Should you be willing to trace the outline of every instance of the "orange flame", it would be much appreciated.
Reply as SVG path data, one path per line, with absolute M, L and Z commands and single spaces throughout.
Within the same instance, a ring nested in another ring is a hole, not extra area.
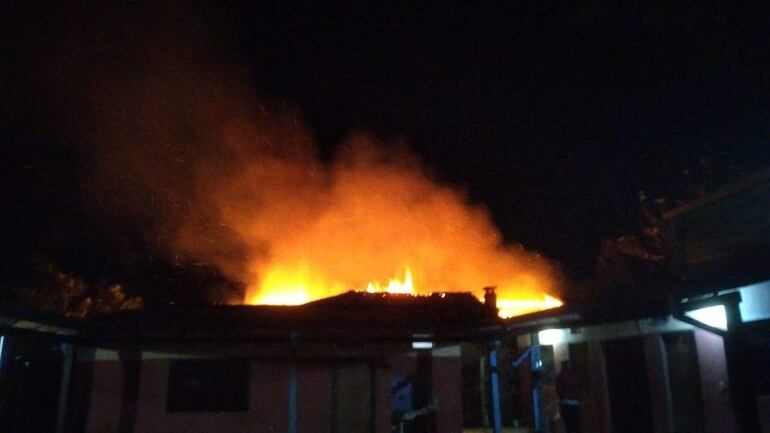
M 508 318 L 528 313 L 550 309 L 559 307 L 563 305 L 562 301 L 549 295 L 545 295 L 542 299 L 497 299 L 498 315 L 503 318 Z
M 244 75 L 226 73 L 243 69 L 220 64 L 222 56 L 217 53 L 213 64 L 207 61 L 209 43 L 177 47 L 190 41 L 186 38 L 160 41 L 141 69 L 160 73 L 127 78 L 122 74 L 101 74 L 86 81 L 92 86 L 88 123 L 71 129 L 84 131 L 83 141 L 91 144 L 87 159 L 96 163 L 85 187 L 97 211 L 123 236 L 123 225 L 137 222 L 127 231 L 141 230 L 157 253 L 172 255 L 175 262 L 203 263 L 216 267 L 224 277 L 245 287 L 244 297 L 231 297 L 228 289 L 219 294 L 229 302 L 299 304 L 356 289 L 407 291 L 416 294 L 472 291 L 480 299 L 484 286 L 497 286 L 497 298 L 503 314 L 515 314 L 556 305 L 558 301 L 545 296 L 558 288 L 559 275 L 546 259 L 517 245 L 508 244 L 483 207 L 470 202 L 463 190 L 438 182 L 401 141 L 383 143 L 362 133 L 353 133 L 323 159 L 301 115 L 293 107 L 256 99 Z M 376 285 L 402 273 L 410 265 L 411 273 L 383 287 Z
M 372 293 L 383 292 L 401 294 L 414 294 L 414 290 L 412 278 L 411 270 L 407 267 L 404 280 L 402 281 L 397 278 L 393 278 L 389 280 L 388 285 L 384 288 L 377 283 L 370 282 L 367 287 L 367 292 Z
M 341 293 L 346 289 L 340 285 L 331 288 L 325 287 L 321 281 L 313 279 L 307 267 L 301 267 L 292 272 L 277 267 L 272 269 L 265 275 L 257 295 L 251 298 L 247 303 L 252 304 L 281 305 L 299 305 L 324 296 L 323 294 Z M 545 295 L 541 298 L 498 298 L 497 303 L 500 318 L 505 318 L 558 307 L 564 304 L 560 300 L 549 295 Z M 384 286 L 376 282 L 369 282 L 365 291 L 371 293 L 383 293 L 408 294 L 415 295 L 415 291 L 411 269 L 407 267 L 404 274 L 404 279 L 392 278 Z M 483 295 L 477 294 L 479 300 L 483 302 Z M 511 293 L 510 289 L 502 293 Z
M 383 154 L 368 140 L 353 141 L 328 172 L 310 162 L 307 169 L 283 161 L 266 166 L 261 163 L 231 177 L 215 197 L 227 226 L 243 240 L 250 253 L 238 277 L 247 283 L 246 302 L 250 304 L 300 304 L 352 290 L 426 295 L 444 292 L 470 292 L 482 300 L 484 286 L 496 285 L 500 314 L 505 317 L 559 306 L 559 301 L 546 295 L 558 287 L 558 274 L 547 260 L 518 246 L 506 245 L 484 209 L 467 203 L 463 194 L 430 179 L 415 161 L 395 160 Z M 197 239 L 189 238 L 197 246 L 202 245 Z

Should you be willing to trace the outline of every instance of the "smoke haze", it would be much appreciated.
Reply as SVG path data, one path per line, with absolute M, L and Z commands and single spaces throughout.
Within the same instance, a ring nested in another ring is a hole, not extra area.
M 411 269 L 417 291 L 480 291 L 484 286 L 497 285 L 505 298 L 524 299 L 558 290 L 558 274 L 547 260 L 518 246 L 506 245 L 483 207 L 469 203 L 463 191 L 437 182 L 402 142 L 383 141 L 365 132 L 352 131 L 329 162 L 318 157 L 318 149 L 298 110 L 287 104 L 258 97 L 250 83 L 249 72 L 238 66 L 237 56 L 217 44 L 200 20 L 174 3 L 148 7 L 121 6 L 120 10 L 78 11 L 57 22 L 61 39 L 39 45 L 56 47 L 38 51 L 28 70 L 41 88 L 56 95 L 59 105 L 39 108 L 58 121 L 57 126 L 81 143 L 82 187 L 92 213 L 107 224 L 117 239 L 126 227 L 139 227 L 154 250 L 179 262 L 210 264 L 245 288 L 244 301 L 256 302 L 279 290 L 311 290 L 311 299 L 351 289 L 364 289 L 369 282 L 382 282 Z

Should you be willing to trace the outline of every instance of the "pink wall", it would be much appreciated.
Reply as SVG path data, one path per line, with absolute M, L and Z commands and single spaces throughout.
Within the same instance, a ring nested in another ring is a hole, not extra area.
M 290 364 L 286 362 L 252 364 L 250 371 L 250 395 L 249 410 L 245 412 L 166 413 L 167 388 L 170 359 L 145 359 L 142 363 L 135 433 L 146 433 L 281 432 L 288 432 L 288 389 Z M 299 364 L 297 378 L 297 428 L 299 433 L 332 433 L 332 364 Z M 87 433 L 113 433 L 117 430 L 120 413 L 122 386 L 122 366 L 118 360 L 102 360 L 94 362 L 94 371 L 91 402 L 87 427 Z M 375 423 L 376 433 L 388 433 L 390 429 L 390 370 L 386 367 L 379 367 L 374 371 L 376 415 Z
M 245 432 L 285 432 L 288 428 L 288 364 L 253 364 L 251 368 L 250 411 L 244 412 L 166 413 L 169 360 L 163 359 L 143 360 L 142 364 L 135 433 L 148 433 Z M 88 433 L 105 433 L 117 431 L 120 410 L 122 387 L 122 367 L 118 360 L 94 361 L 94 373 L 87 429 Z M 298 389 L 299 407 L 303 409 L 298 412 L 299 431 L 309 433 L 327 433 L 331 425 L 328 414 L 330 373 L 311 369 L 307 371 L 301 370 L 300 375 L 304 384 Z M 325 415 L 327 422 L 321 423 Z M 320 422 L 311 422 L 312 418 Z M 329 426 L 325 431 L 322 426 Z
M 770 433 L 770 395 L 761 395 L 757 397 L 757 408 L 761 433 Z
M 299 433 L 330 433 L 332 428 L 331 407 L 331 394 L 332 374 L 329 366 L 313 365 L 301 365 L 298 370 L 297 380 L 298 384 L 297 393 L 297 428 Z
M 608 433 L 612 431 L 612 427 L 606 366 L 604 355 L 600 341 L 588 341 L 589 370 L 591 401 L 593 405 L 595 429 L 596 433 Z M 584 418 L 581 421 L 585 431 L 585 426 L 588 420 Z
M 135 433 L 163 433 L 230 432 L 234 433 L 259 431 L 268 432 L 274 431 L 279 432 L 288 430 L 288 417 L 287 411 L 289 366 L 280 364 L 253 364 L 251 368 L 250 411 L 244 412 L 166 413 L 166 407 L 169 361 L 164 359 L 143 360 L 138 401 L 137 419 L 135 429 Z
M 703 402 L 706 428 L 708 433 L 731 433 L 735 431 L 734 418 L 730 402 L 729 393 L 727 388 L 728 378 L 723 337 L 697 328 L 694 332 L 700 370 L 701 389 Z
M 462 360 L 460 356 L 432 356 L 432 384 L 434 396 L 438 401 L 438 409 L 436 421 L 437 430 L 441 433 L 461 433 L 463 425 L 462 386 Z M 400 356 L 393 359 L 391 369 L 393 377 L 407 377 L 415 372 L 417 368 L 416 356 Z
M 671 400 L 669 389 L 668 370 L 665 347 L 660 334 L 652 334 L 644 337 L 645 360 L 647 365 L 647 372 L 649 387 L 653 426 L 655 433 L 668 433 L 673 430 Z
M 121 397 L 123 373 L 120 363 L 116 361 L 99 361 L 93 363 L 93 375 L 90 402 L 90 408 L 87 421 L 87 432 L 92 433 L 105 433 L 117 431 L 121 405 Z
M 462 390 L 462 362 L 460 357 L 434 357 L 432 369 L 433 392 L 438 400 L 437 427 L 437 431 L 443 433 L 461 433 L 463 425 Z
M 251 365 L 249 410 L 244 412 L 167 413 L 166 409 L 168 378 L 170 359 L 143 359 L 141 368 L 135 433 L 287 432 L 288 428 L 288 386 L 290 367 L 289 362 L 255 363 Z M 332 433 L 332 365 L 301 364 L 298 368 L 297 409 L 297 427 L 299 433 Z M 119 360 L 95 360 L 91 400 L 87 428 L 87 433 L 105 433 L 117 431 L 121 404 L 122 384 L 122 367 Z M 437 428 L 442 433 L 462 433 L 462 404 L 461 357 L 433 357 L 433 391 L 438 400 Z M 389 433 L 391 420 L 390 396 L 391 386 L 391 367 L 381 366 L 374 369 L 376 417 L 374 421 L 375 433 Z M 414 357 L 401 356 L 393 360 L 393 371 L 403 375 L 413 374 L 416 365 Z
M 384 367 L 377 367 L 375 370 L 375 406 L 376 410 L 375 429 L 375 433 L 389 433 L 391 425 L 391 383 L 390 379 L 391 375 L 389 369 Z
M 404 355 L 393 358 L 391 365 L 391 372 L 394 377 L 407 377 L 411 375 L 416 371 L 417 367 L 416 356 L 411 356 Z

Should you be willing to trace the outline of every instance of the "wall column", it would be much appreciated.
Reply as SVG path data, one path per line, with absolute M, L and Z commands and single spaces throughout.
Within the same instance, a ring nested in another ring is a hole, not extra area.
M 731 433 L 735 432 L 734 416 L 728 390 L 728 383 L 727 364 L 723 337 L 701 329 L 695 329 L 694 333 L 698 359 L 705 423 L 707 433 Z
M 674 431 L 673 418 L 672 399 L 671 394 L 666 350 L 662 339 L 659 334 L 652 334 L 644 337 L 644 346 L 647 369 L 653 425 L 655 433 L 670 433 Z
M 123 370 L 123 381 L 118 428 L 118 433 L 133 433 L 135 428 L 137 416 L 139 387 L 141 374 L 142 352 L 137 349 L 126 349 L 119 352 L 119 357 Z

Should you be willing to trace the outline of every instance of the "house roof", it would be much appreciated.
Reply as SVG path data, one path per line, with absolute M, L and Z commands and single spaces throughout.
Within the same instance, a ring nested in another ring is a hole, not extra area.
M 666 220 L 674 220 L 680 216 L 696 210 L 704 206 L 721 200 L 727 197 L 743 192 L 756 186 L 770 181 L 770 170 L 765 170 L 724 186 L 695 200 L 690 201 L 679 206 L 664 213 L 663 216 Z
M 686 296 L 737 287 L 770 278 L 770 270 L 766 265 L 770 257 L 770 223 L 767 218 L 770 207 L 770 169 L 735 182 L 701 198 L 667 212 L 664 216 L 668 220 L 673 248 L 671 262 L 673 271 L 681 280 L 682 295 Z
M 63 337 L 71 337 L 76 335 L 82 330 L 84 323 L 80 321 L 50 314 L 16 305 L 4 303 L 0 303 L 0 329 L 2 332 L 23 333 L 34 333 L 40 335 Z
M 649 317 L 662 317 L 671 313 L 666 299 L 658 297 L 616 295 L 585 302 L 573 302 L 557 308 L 506 319 L 499 319 L 495 312 L 469 293 L 439 293 L 425 296 L 356 292 L 350 292 L 298 306 L 240 305 L 175 305 L 118 312 L 78 323 L 32 313 L 23 316 L 20 310 L 0 310 L 0 325 L 8 326 L 11 316 L 16 323 L 37 323 L 25 327 L 36 333 L 51 332 L 97 346 L 131 344 L 157 348 L 204 343 L 247 343 L 256 342 L 325 344 L 330 342 L 353 343 L 409 344 L 413 340 L 430 340 L 439 344 L 468 341 L 487 341 L 499 337 L 503 332 L 521 334 L 545 329 L 583 326 Z
M 672 314 L 670 299 L 658 291 L 641 291 L 637 294 L 621 293 L 609 293 L 599 298 L 581 302 L 571 302 L 558 308 L 533 313 L 504 320 L 506 330 L 518 334 L 533 332 L 549 328 L 570 328 L 602 324 L 647 318 L 661 318 Z
M 351 340 L 411 340 L 416 337 L 440 341 L 460 341 L 483 337 L 500 330 L 500 322 L 495 313 L 468 293 L 435 294 L 430 296 L 419 296 L 356 292 L 348 292 L 341 295 L 298 306 L 228 306 L 224 305 L 188 306 L 174 306 L 126 311 L 97 318 L 89 329 L 90 337 L 99 340 L 150 340 L 199 341 L 257 340 L 276 341 Z

